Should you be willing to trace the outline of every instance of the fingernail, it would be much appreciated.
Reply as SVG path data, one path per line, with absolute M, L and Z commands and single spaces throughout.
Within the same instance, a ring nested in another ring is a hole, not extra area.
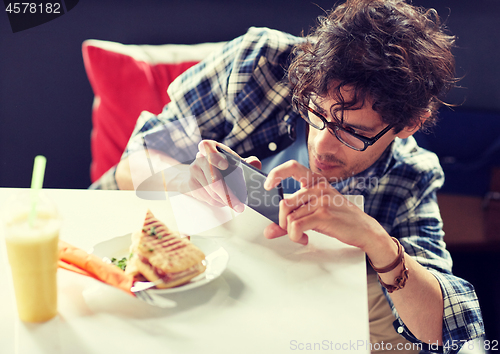
M 235 205 L 234 210 L 239 213 L 243 212 L 244 210 L 244 205 L 242 204 L 237 204 L 239 205 Z
M 219 169 L 223 169 L 223 170 L 227 168 L 227 161 L 223 160 L 221 160 L 220 162 L 219 160 L 218 167 Z

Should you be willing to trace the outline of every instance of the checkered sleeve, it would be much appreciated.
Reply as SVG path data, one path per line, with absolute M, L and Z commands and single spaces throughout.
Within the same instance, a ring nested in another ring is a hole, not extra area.
M 484 326 L 478 300 L 472 285 L 465 280 L 452 275 L 452 261 L 443 239 L 442 223 L 437 202 L 436 192 L 442 185 L 444 181 L 444 175 L 439 165 L 426 159 L 435 157 L 423 155 L 415 158 L 420 159 L 420 169 L 408 168 L 395 169 L 386 183 L 381 187 L 384 192 L 390 192 L 391 198 L 396 198 L 399 202 L 391 203 L 395 217 L 394 223 L 390 229 L 390 235 L 399 239 L 406 252 L 435 276 L 439 283 L 442 291 L 444 303 L 443 324 L 443 347 L 429 346 L 430 343 L 422 343 L 427 350 L 447 353 L 456 353 L 465 342 L 484 335 Z M 412 342 L 419 342 L 402 321 L 385 289 L 383 289 L 390 304 L 396 319 L 394 326 L 397 331 Z M 394 185 L 405 186 L 405 188 L 391 189 Z
M 124 158 L 137 151 L 146 148 L 162 151 L 167 153 L 181 162 L 186 162 L 194 158 L 197 151 L 197 146 L 201 139 L 207 139 L 220 140 L 226 129 L 225 123 L 224 110 L 226 103 L 227 82 L 233 68 L 235 54 L 239 49 L 243 36 L 228 43 L 219 51 L 214 52 L 207 58 L 181 75 L 169 86 L 168 91 L 171 102 L 167 104 L 159 115 L 154 115 L 148 112 L 143 112 L 140 116 L 122 158 Z
M 242 41 L 242 36 L 229 42 L 220 50 L 213 53 L 203 61 L 189 69 L 174 80 L 168 88 L 168 93 L 171 100 L 158 115 L 145 111 L 139 116 L 129 141 L 121 158 L 123 159 L 138 151 L 148 148 L 168 152 L 170 156 L 184 162 L 194 157 L 200 138 L 199 126 L 224 126 L 221 116 L 224 104 L 227 79 L 232 68 L 233 61 L 230 59 Z M 116 165 L 108 171 L 89 188 L 93 189 L 118 189 L 115 178 Z M 213 139 L 216 135 L 206 132 L 205 138 Z M 189 119 L 181 119 L 186 116 Z
M 167 91 L 172 101 L 168 104 L 160 115 L 140 118 L 126 150 L 124 156 L 140 148 L 148 138 L 147 147 L 165 152 L 183 162 L 194 159 L 197 150 L 197 146 L 201 139 L 212 139 L 223 143 L 241 153 L 255 149 L 254 141 L 268 142 L 278 135 L 282 133 L 276 119 L 271 119 L 284 112 L 290 101 L 289 97 L 290 89 L 282 83 L 286 73 L 285 67 L 293 46 L 298 42 L 298 38 L 275 30 L 253 27 L 244 35 L 230 42 L 220 50 L 186 72 L 173 82 Z M 270 124 L 268 132 L 261 128 Z
M 122 158 L 145 148 L 162 151 L 173 157 L 182 163 L 190 162 L 195 158 L 198 144 L 202 139 L 211 139 L 221 142 L 230 147 L 243 156 L 248 152 L 252 152 L 270 141 L 276 141 L 280 149 L 280 138 L 287 134 L 286 125 L 282 119 L 290 105 L 290 88 L 283 83 L 288 60 L 294 45 L 302 40 L 282 32 L 264 28 L 250 28 L 246 34 L 231 41 L 197 65 L 189 69 L 181 75 L 169 86 L 168 91 L 171 101 L 158 116 L 144 111 L 139 118 Z M 114 180 L 114 173 L 110 171 L 96 184 L 96 188 L 117 186 Z

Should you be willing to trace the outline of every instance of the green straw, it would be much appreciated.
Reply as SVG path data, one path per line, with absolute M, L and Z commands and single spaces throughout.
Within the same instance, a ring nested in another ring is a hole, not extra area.
M 42 188 L 43 184 L 46 162 L 46 158 L 41 155 L 35 157 L 32 177 L 31 184 L 31 209 L 29 217 L 29 223 L 30 227 L 33 227 L 36 216 L 36 209 L 39 197 L 39 192 Z

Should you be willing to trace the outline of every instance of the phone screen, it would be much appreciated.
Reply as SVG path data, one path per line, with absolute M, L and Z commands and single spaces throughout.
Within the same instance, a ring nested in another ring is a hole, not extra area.
M 259 170 L 240 159 L 236 156 L 218 147 L 217 148 L 218 151 L 224 154 L 228 162 L 229 167 L 225 170 L 219 170 L 222 175 L 226 185 L 241 202 L 278 224 L 279 222 L 279 203 L 283 198 L 283 190 L 281 184 L 269 191 L 263 188 L 267 175 Z

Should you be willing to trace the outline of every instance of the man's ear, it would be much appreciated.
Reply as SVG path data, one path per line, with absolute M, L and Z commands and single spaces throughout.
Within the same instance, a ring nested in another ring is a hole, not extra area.
M 419 130 L 420 126 L 420 124 L 414 124 L 416 125 L 406 127 L 401 130 L 396 136 L 400 138 L 401 139 L 405 139 L 411 136 Z
M 429 110 L 422 116 L 421 116 L 419 120 L 414 124 L 406 127 L 401 130 L 396 136 L 402 139 L 408 138 L 418 131 L 420 128 L 431 115 L 431 110 Z

